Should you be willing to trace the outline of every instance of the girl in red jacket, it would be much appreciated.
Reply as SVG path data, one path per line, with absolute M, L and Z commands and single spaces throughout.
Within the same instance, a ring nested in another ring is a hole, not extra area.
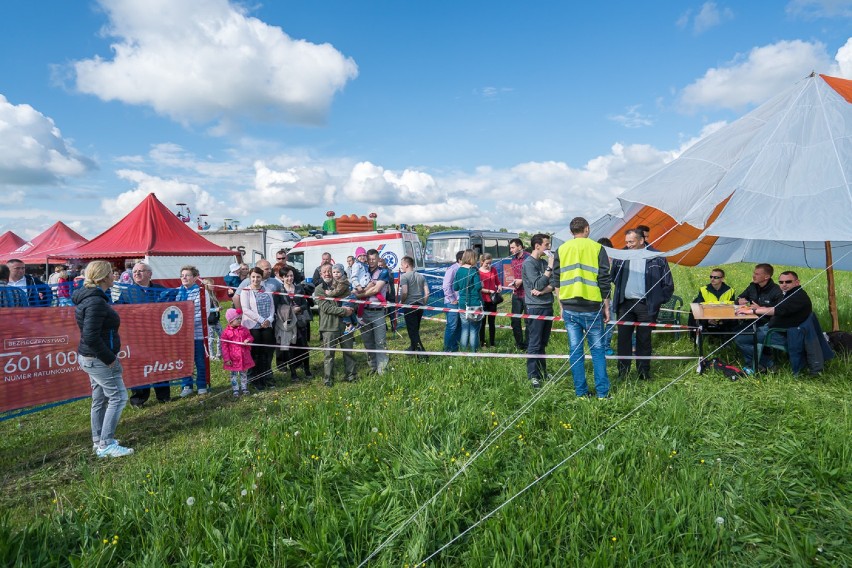
M 223 369 L 231 371 L 231 384 L 234 397 L 239 397 L 241 388 L 243 395 L 248 395 L 247 380 L 247 370 L 255 366 L 251 354 L 252 336 L 248 329 L 242 326 L 242 310 L 231 308 L 226 311 L 227 328 L 222 331 L 220 341 L 223 363 Z

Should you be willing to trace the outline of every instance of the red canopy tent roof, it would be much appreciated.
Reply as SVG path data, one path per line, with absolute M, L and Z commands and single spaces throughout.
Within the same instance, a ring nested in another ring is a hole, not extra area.
M 4 255 L 18 249 L 27 242 L 12 231 L 8 231 L 1 236 L 0 237 L 0 255 Z
M 113 226 L 87 243 L 72 250 L 64 251 L 65 257 L 77 259 L 93 259 L 138 258 L 151 255 L 158 256 L 235 256 L 234 251 L 216 245 L 199 235 L 179 219 L 151 193 L 135 208 Z
M 58 221 L 31 241 L 15 249 L 4 254 L 5 260 L 16 258 L 27 264 L 44 264 L 48 262 L 48 257 L 60 259 L 65 250 L 76 247 L 88 241 L 62 222 Z

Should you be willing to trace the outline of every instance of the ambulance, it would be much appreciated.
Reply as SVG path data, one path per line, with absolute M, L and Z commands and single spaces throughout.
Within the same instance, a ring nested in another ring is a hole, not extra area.
M 405 256 L 411 256 L 415 261 L 415 268 L 419 271 L 424 270 L 424 256 L 420 241 L 416 233 L 402 229 L 380 230 L 326 235 L 319 234 L 304 238 L 294 245 L 287 255 L 287 262 L 304 274 L 306 281 L 311 282 L 315 270 L 321 263 L 322 254 L 328 252 L 335 263 L 346 265 L 347 256 L 354 256 L 357 248 L 362 246 L 365 250 L 376 249 L 398 281 L 401 259 Z

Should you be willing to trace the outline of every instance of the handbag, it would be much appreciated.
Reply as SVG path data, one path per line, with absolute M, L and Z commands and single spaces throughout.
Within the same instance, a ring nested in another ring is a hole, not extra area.
M 220 323 L 220 315 L 218 311 L 210 311 L 207 317 L 207 321 L 209 325 L 215 325 Z
M 492 301 L 496 306 L 504 301 L 504 299 L 503 295 L 499 292 L 496 292 L 492 294 Z
M 470 322 L 479 322 L 483 319 L 484 314 L 481 310 L 482 306 L 467 306 L 465 309 L 465 313 L 463 314 L 466 320 Z

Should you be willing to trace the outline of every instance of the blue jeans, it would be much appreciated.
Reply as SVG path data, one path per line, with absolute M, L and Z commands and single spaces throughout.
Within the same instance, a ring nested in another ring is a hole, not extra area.
M 605 397 L 609 393 L 610 385 L 606 367 L 606 346 L 604 338 L 603 315 L 602 311 L 592 312 L 577 312 L 563 309 L 562 313 L 568 336 L 569 357 L 576 396 L 584 396 L 588 394 L 588 387 L 585 374 L 583 341 L 584 337 L 588 343 L 592 358 L 595 387 L 596 393 L 599 398 Z
M 616 327 L 613 323 L 604 324 L 604 329 L 603 346 L 605 350 L 612 349 L 612 337 Z M 614 320 L 614 313 L 613 318 Z
M 735 337 L 735 342 L 742 353 L 744 360 L 744 365 L 748 367 L 754 367 L 754 361 L 753 338 L 751 334 L 741 333 Z M 759 365 L 762 367 L 771 367 L 773 363 L 771 356 L 762 346 L 769 329 L 768 323 L 758 327 L 756 331 L 758 350 L 760 357 Z M 786 348 L 786 338 L 785 334 L 775 333 L 771 337 L 770 344 Z
M 459 347 L 462 349 L 475 353 L 479 345 L 479 334 L 481 325 L 481 321 L 470 321 L 463 317 L 461 319 Z
M 203 339 L 196 339 L 194 342 L 194 359 L 196 375 L 196 385 L 198 389 L 207 388 L 206 376 L 205 343 Z M 193 378 L 191 375 L 182 379 L 182 387 L 192 387 Z
M 114 435 L 119 419 L 128 399 L 122 376 L 123 370 L 120 360 L 117 359 L 111 368 L 96 358 L 79 355 L 78 359 L 81 369 L 89 375 L 92 392 L 91 417 L 91 429 L 93 442 L 102 448 L 114 442 Z
M 443 351 L 454 352 L 458 351 L 461 331 L 460 326 L 460 314 L 457 312 L 446 312 L 446 319 L 447 321 L 445 329 Z M 453 304 L 445 303 L 444 306 L 451 309 L 458 309 L 458 304 Z

